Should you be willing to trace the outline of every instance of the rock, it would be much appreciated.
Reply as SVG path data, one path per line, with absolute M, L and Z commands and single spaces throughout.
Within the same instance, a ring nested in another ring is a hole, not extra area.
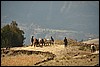
M 5 57 L 5 55 L 2 55 L 2 57 Z
M 89 60 L 92 61 L 92 59 Z
M 76 56 L 77 56 L 77 54 L 73 55 Z
M 95 56 L 92 57 L 95 58 Z
M 59 62 L 59 60 L 56 60 L 56 62 Z
M 78 53 L 73 56 L 77 56 L 81 53 Z
M 89 62 L 93 60 L 92 59 L 88 59 Z

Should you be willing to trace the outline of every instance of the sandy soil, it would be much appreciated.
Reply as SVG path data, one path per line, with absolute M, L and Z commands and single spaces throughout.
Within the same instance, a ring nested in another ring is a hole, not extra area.
M 23 62 L 22 64 L 20 63 L 19 65 L 24 66 L 94 66 L 98 64 L 99 64 L 99 51 L 97 51 L 93 53 L 92 54 L 90 50 L 82 51 L 84 50 L 79 50 L 80 46 L 73 46 L 69 45 L 66 47 L 63 46 L 65 45 L 59 45 L 55 44 L 55 45 L 39 47 L 30 46 L 28 47 L 16 47 L 9 49 L 12 50 L 23 50 L 34 51 L 38 51 L 47 52 L 47 51 L 52 53 L 56 55 L 57 56 L 53 58 L 55 59 L 49 61 L 43 62 L 36 65 L 35 64 L 36 62 L 40 62 L 41 60 L 41 58 L 40 57 L 35 55 L 23 56 L 18 56 L 17 58 L 13 57 L 11 57 L 11 59 L 12 60 L 6 59 L 10 57 L 1 57 L 1 63 L 2 67 L 5 63 L 5 67 L 7 65 L 11 65 L 11 63 L 15 66 L 16 65 L 17 65 L 19 64 L 13 64 L 12 62 Z M 24 62 L 22 61 L 23 59 L 17 59 L 21 57 L 25 58 L 24 61 Z M 31 62 L 33 63 L 31 64 L 29 64 L 28 61 Z M 43 56 L 42 59 L 43 61 Z M 34 62 L 33 60 L 34 58 Z M 9 64 L 8 62 L 9 60 Z M 15 60 L 16 58 L 16 61 Z

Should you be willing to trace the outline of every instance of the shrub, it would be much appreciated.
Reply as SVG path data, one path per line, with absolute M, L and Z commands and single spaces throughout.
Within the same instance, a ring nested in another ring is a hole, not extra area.
M 5 26 L 1 28 L 1 47 L 14 47 L 23 46 L 24 38 L 25 40 L 23 33 L 24 35 L 24 31 L 19 29 L 17 26 L 19 25 L 15 22 L 17 21 L 12 21 L 12 23 L 10 25 L 8 24 Z

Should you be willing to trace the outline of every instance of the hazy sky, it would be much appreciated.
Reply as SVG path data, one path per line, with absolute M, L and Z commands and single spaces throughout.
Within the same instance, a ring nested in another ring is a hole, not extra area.
M 25 28 L 29 28 L 27 27 L 31 25 L 32 24 L 36 24 L 40 25 L 45 28 L 60 29 L 62 29 L 67 30 L 65 29 L 71 30 L 82 31 L 84 32 L 91 33 L 99 35 L 99 1 L 1 1 L 1 23 L 8 23 L 12 21 L 12 20 L 16 20 L 20 25 L 20 27 Z

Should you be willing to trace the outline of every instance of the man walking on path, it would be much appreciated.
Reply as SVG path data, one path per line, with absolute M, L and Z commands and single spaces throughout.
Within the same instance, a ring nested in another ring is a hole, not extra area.
M 52 36 L 51 35 L 51 39 L 54 43 L 54 40 Z
M 65 36 L 64 43 L 65 47 L 67 47 L 67 44 L 68 42 Z
M 35 36 L 32 36 L 31 41 L 32 45 L 31 46 L 33 45 L 33 39 L 34 41 L 33 37 Z
M 52 36 L 51 37 L 51 44 L 54 44 L 54 40 Z

